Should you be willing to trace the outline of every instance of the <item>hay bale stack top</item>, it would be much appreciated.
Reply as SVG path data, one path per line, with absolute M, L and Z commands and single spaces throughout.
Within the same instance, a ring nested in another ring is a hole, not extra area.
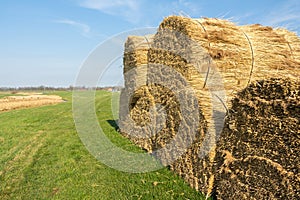
M 235 93 L 246 87 L 252 81 L 270 78 L 282 77 L 285 76 L 297 80 L 300 76 L 300 41 L 296 34 L 283 29 L 275 29 L 263 26 L 257 24 L 244 26 L 238 26 L 233 23 L 226 20 L 206 18 L 200 19 L 193 19 L 176 16 L 172 16 L 164 19 L 159 28 L 157 35 L 154 39 L 154 43 L 158 43 L 160 39 L 159 32 L 163 32 L 167 29 L 181 33 L 185 35 L 202 46 L 206 50 L 213 60 L 214 63 L 223 76 L 224 85 L 228 95 Z M 193 48 L 188 46 L 184 48 Z M 159 48 L 159 45 L 154 46 Z M 229 98 L 229 103 L 231 98 Z

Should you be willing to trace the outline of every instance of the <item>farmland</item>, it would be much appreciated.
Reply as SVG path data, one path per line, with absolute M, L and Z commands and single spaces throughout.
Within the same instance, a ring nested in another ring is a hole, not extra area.
M 48 94 L 61 96 L 66 102 L 34 108 L 20 109 L 0 113 L 0 199 L 204 199 L 200 194 L 190 187 L 180 178 L 166 168 L 150 173 L 131 174 L 114 170 L 102 164 L 92 156 L 89 153 L 81 142 L 76 131 L 72 114 L 72 92 L 66 91 L 58 92 L 45 92 Z M 134 151 L 142 151 L 120 135 L 107 121 L 113 119 L 110 110 L 110 104 L 111 92 L 97 91 L 96 98 L 96 113 L 101 107 L 102 114 L 97 113 L 100 125 L 106 134 L 111 138 L 113 142 L 118 144 Z M 1 93 L 1 98 L 8 95 Z

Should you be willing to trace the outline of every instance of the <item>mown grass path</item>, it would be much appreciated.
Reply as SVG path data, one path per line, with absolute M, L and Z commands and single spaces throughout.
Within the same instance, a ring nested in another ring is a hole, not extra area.
M 125 199 L 203 199 L 199 193 L 192 189 L 177 176 L 165 168 L 155 172 L 140 174 L 132 174 L 120 172 L 107 167 L 92 157 L 81 142 L 76 131 L 72 115 L 72 111 L 71 92 L 54 92 L 69 101 L 55 105 L 0 113 L 0 199 L 104 199 L 102 200 Z M 110 103 L 111 93 L 101 91 L 97 93 L 96 104 L 96 110 L 101 126 L 107 135 L 116 145 L 121 146 L 128 150 L 141 151 L 126 139 L 119 135 L 107 120 L 112 120 L 112 116 L 110 112 Z

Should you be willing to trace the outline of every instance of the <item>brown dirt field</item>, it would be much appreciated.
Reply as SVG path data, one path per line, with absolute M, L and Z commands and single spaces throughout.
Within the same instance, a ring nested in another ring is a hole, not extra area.
M 50 105 L 60 103 L 64 101 L 60 96 L 54 95 L 45 95 L 34 93 L 23 93 L 21 94 L 26 96 L 8 96 L 0 99 L 0 112 L 13 110 L 25 108 L 37 107 L 46 105 Z

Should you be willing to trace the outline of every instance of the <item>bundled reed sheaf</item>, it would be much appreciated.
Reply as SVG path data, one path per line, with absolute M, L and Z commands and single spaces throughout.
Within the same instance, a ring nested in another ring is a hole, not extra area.
M 300 81 L 285 79 L 269 79 L 267 80 L 262 80 L 252 84 L 239 93 L 232 101 L 232 107 L 229 112 L 220 140 L 217 143 L 217 152 L 215 162 L 216 179 L 215 182 L 217 199 L 299 199 L 300 195 L 300 159 L 299 155 L 300 151 Z
M 170 168 L 180 175 L 193 187 L 209 196 L 214 192 L 219 199 L 229 199 L 233 197 L 260 199 L 268 198 L 275 199 L 287 198 L 296 200 L 299 196 L 299 169 L 300 165 L 298 157 L 300 144 L 299 127 L 299 100 L 300 55 L 300 40 L 295 34 L 283 29 L 275 29 L 258 25 L 238 26 L 226 20 L 214 19 L 193 19 L 176 16 L 172 16 L 163 20 L 154 36 L 138 37 L 129 37 L 125 45 L 124 66 L 125 89 L 121 92 L 120 121 L 121 132 L 137 144 L 156 156 L 164 164 L 169 164 Z M 124 115 L 129 115 L 134 123 L 139 126 L 155 125 L 157 132 L 144 128 L 143 137 L 137 137 L 141 129 L 125 129 L 129 125 Z M 181 129 L 185 131 L 175 145 L 181 153 L 177 155 L 175 151 L 157 151 L 165 148 Z M 188 109 L 182 110 L 182 97 L 190 100 Z M 193 115 L 187 119 L 185 113 L 198 113 L 198 118 L 192 119 Z M 189 143 L 184 152 L 181 148 L 180 141 Z M 216 105 L 212 92 L 221 103 Z M 159 124 L 163 115 L 165 116 L 165 124 Z M 195 103 L 192 96 L 198 101 Z

